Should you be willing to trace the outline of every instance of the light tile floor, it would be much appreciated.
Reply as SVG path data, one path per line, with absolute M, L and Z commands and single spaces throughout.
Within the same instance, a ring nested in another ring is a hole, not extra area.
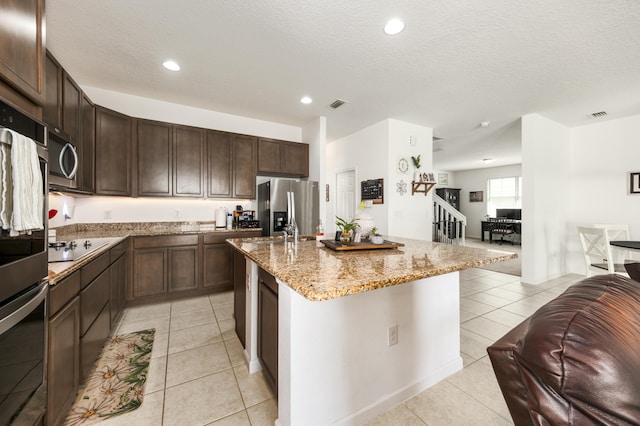
M 273 425 L 277 415 L 277 402 L 267 387 L 261 373 L 249 375 L 243 361 L 242 347 L 234 331 L 232 292 L 126 309 L 116 332 L 120 334 L 152 327 L 157 328 L 144 402 L 138 410 L 102 422 L 104 426 L 137 424 L 144 425 Z M 530 315 L 540 306 L 555 297 L 583 276 L 569 275 L 535 286 L 520 284 L 520 277 L 478 269 L 471 269 L 460 272 L 461 354 L 465 365 L 462 370 L 368 423 L 372 425 L 513 425 L 494 376 L 485 348 Z

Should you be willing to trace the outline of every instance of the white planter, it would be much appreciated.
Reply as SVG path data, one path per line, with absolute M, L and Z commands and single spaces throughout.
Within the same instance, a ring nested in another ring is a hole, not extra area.
M 384 240 L 383 236 L 379 235 L 373 235 L 369 237 L 371 238 L 370 239 L 373 244 L 381 244 L 385 241 Z

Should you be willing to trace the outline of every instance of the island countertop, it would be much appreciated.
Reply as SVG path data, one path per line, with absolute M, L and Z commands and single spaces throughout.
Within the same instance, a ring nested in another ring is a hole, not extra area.
M 284 243 L 282 238 L 265 238 L 227 239 L 230 245 L 307 299 L 314 301 L 322 301 L 444 274 L 502 261 L 517 258 L 517 254 L 513 253 L 410 239 L 390 237 L 392 241 L 405 244 L 405 246 L 394 249 L 343 251 L 338 252 L 325 247 L 319 247 L 315 240 Z

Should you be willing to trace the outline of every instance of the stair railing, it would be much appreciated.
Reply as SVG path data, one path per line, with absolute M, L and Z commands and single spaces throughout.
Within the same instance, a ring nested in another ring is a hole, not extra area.
M 433 194 L 434 210 L 433 237 L 433 241 L 459 245 L 465 245 L 465 237 L 467 220 L 466 216 L 452 206 L 437 194 Z

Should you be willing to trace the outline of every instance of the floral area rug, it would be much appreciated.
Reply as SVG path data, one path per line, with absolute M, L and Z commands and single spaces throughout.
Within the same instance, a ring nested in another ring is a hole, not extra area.
M 144 391 L 155 333 L 155 328 L 121 335 L 112 338 L 106 343 L 98 360 L 84 387 L 80 391 L 78 396 L 64 424 L 69 425 L 90 425 L 115 416 L 135 410 L 143 403 Z

